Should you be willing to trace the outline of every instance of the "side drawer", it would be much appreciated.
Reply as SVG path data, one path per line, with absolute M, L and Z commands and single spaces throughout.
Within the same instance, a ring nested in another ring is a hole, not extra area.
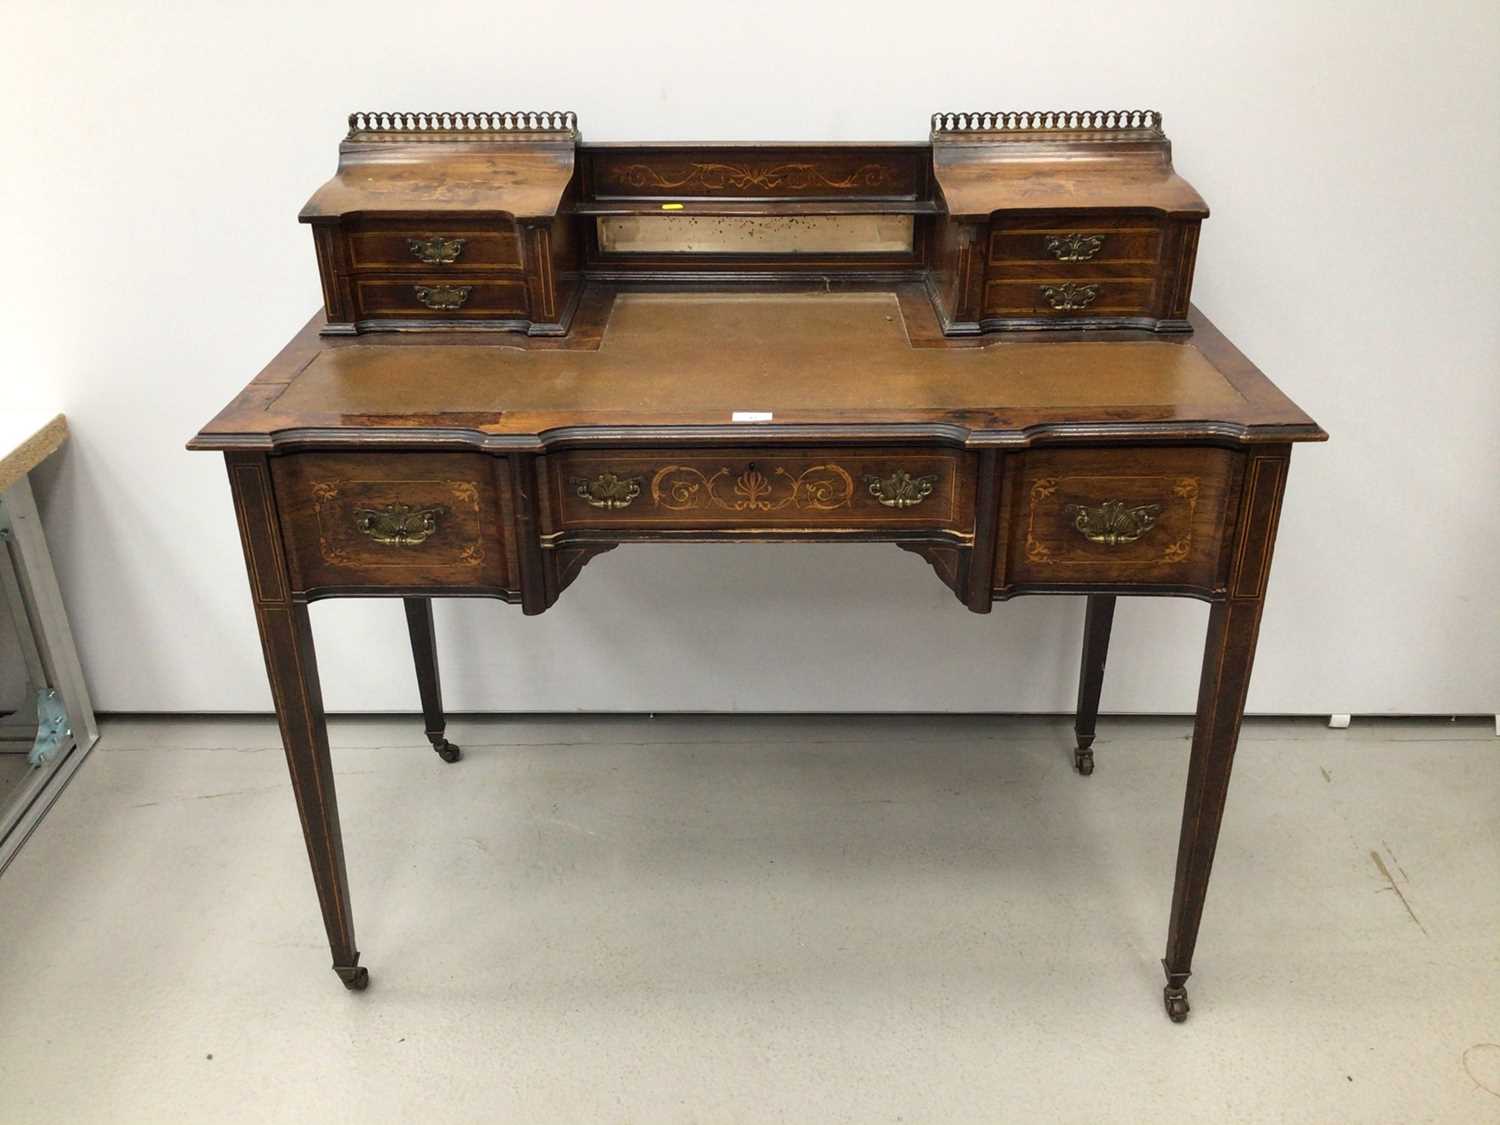
M 905 449 L 740 449 L 651 452 L 574 452 L 549 457 L 550 518 L 554 531 L 604 527 L 653 531 L 750 528 L 816 532 L 845 530 L 937 528 L 973 534 L 973 477 L 969 457 L 954 451 Z
M 354 281 L 354 291 L 361 319 L 374 316 L 415 320 L 456 320 L 506 317 L 523 318 L 527 315 L 528 303 L 525 282 L 518 276 L 514 280 L 452 275 L 445 277 L 423 276 L 397 279 L 356 277 Z
M 1033 450 L 1026 453 L 1013 485 L 1006 565 L 1009 585 L 1135 584 L 1216 589 L 1222 587 L 1225 529 L 1232 516 L 1243 455 L 1214 448 Z M 1006 579 L 997 567 L 997 585 Z
M 271 458 L 273 483 L 295 588 L 410 586 L 514 588 L 514 547 L 508 543 L 502 513 L 512 510 L 494 471 L 500 461 L 480 453 L 300 453 Z
M 354 270 L 383 272 L 404 271 L 428 273 L 485 269 L 519 271 L 522 267 L 519 240 L 515 229 L 494 226 L 480 227 L 456 224 L 392 224 L 371 222 L 352 229 L 347 234 L 350 267 Z
M 1146 316 L 1151 312 L 1155 287 L 1154 278 L 1097 278 L 1052 276 L 1020 280 L 990 280 L 986 283 L 984 309 L 985 315 L 1063 318 L 1102 316 Z
M 1084 274 L 1102 267 L 1134 267 L 1133 273 L 1148 277 L 1157 271 L 1164 235 L 1163 224 L 1144 217 L 1082 214 L 1070 215 L 1058 213 L 996 222 L 991 231 L 989 257 L 993 277 L 998 273 L 1016 274 L 1033 270 Z

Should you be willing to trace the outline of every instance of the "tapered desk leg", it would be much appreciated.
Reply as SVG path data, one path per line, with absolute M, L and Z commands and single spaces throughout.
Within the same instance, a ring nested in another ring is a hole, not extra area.
M 1089 595 L 1087 603 L 1075 723 L 1076 743 L 1074 762 L 1078 773 L 1085 776 L 1091 775 L 1094 769 L 1093 745 L 1104 672 L 1109 644 L 1116 599 L 1114 595 Z
M 1247 695 L 1287 467 L 1288 449 L 1280 447 L 1252 457 L 1247 469 L 1234 557 L 1224 601 L 1211 605 L 1186 790 L 1164 968 L 1166 979 L 1164 999 L 1167 1014 L 1175 1023 L 1186 1020 L 1189 1010 L 1186 988 L 1203 910 Z
M 404 603 L 425 725 L 425 733 L 438 755 L 446 762 L 456 762 L 461 756 L 460 748 L 445 738 L 445 717 L 441 694 L 440 676 L 436 651 L 435 634 L 431 598 L 407 597 Z
M 360 966 L 353 925 L 330 752 L 307 604 L 293 598 L 264 457 L 230 455 L 227 460 L 265 662 L 304 838 L 336 973 L 348 988 L 361 991 L 368 985 L 368 970 Z

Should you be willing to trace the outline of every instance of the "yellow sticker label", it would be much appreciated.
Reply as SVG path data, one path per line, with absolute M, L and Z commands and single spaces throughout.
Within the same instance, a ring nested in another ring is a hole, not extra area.
M 672 211 L 681 210 L 684 208 L 684 204 L 679 202 L 669 202 L 660 204 L 660 209 L 666 211 Z

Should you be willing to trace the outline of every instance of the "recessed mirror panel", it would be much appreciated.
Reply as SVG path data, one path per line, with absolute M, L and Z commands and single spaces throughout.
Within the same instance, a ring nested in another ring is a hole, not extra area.
M 781 255 L 819 253 L 910 253 L 913 248 L 913 216 L 901 214 L 822 215 L 802 216 L 714 216 L 683 214 L 607 215 L 598 218 L 599 247 L 604 253 L 761 254 Z

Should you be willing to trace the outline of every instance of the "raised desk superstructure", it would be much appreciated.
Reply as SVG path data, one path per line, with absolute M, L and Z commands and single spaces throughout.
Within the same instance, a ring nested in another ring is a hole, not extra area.
M 347 985 L 365 987 L 354 935 L 307 602 L 332 595 L 404 597 L 429 738 L 448 761 L 459 755 L 445 737 L 429 606 L 431 596 L 490 596 L 543 613 L 596 554 L 626 542 L 792 540 L 887 541 L 922 555 L 959 600 L 976 613 L 1019 593 L 1088 594 L 1077 726 L 1079 772 L 1092 773 L 1095 715 L 1116 594 L 1186 595 L 1212 602 L 1166 956 L 1168 1015 L 1186 1018 L 1185 990 L 1243 707 L 1292 443 L 1326 436 L 1198 313 L 1188 311 L 1180 259 L 1204 209 L 1151 139 L 1145 151 L 1179 211 L 1154 213 L 1152 232 L 1115 236 L 1140 220 L 1097 209 L 1111 191 L 1128 209 L 1141 184 L 1139 145 L 1122 143 L 1120 183 L 1109 184 L 1109 161 L 1092 168 L 1088 218 L 1064 245 L 1064 255 L 1121 244 L 1129 254 L 1150 243 L 1151 300 L 1183 301 L 1178 318 L 1098 318 L 1035 333 L 1030 322 L 964 325 L 947 304 L 941 255 L 883 277 L 850 241 L 912 231 L 907 253 L 929 254 L 957 224 L 988 231 L 988 270 L 1027 243 L 1003 201 L 1042 196 L 1055 209 L 1057 185 L 1031 184 L 1003 151 L 989 183 L 965 156 L 959 180 L 942 179 L 943 143 L 882 149 L 913 161 L 912 181 L 945 185 L 947 202 L 906 225 L 802 224 L 835 212 L 752 196 L 684 198 L 674 220 L 582 230 L 605 213 L 597 152 L 557 192 L 582 256 L 555 279 L 553 332 L 528 323 L 338 319 L 337 272 L 328 305 L 191 444 L 225 453 L 270 678 L 335 965 Z M 813 182 L 795 163 L 834 183 L 859 180 L 843 146 L 772 151 L 758 166 L 747 146 L 730 162 L 715 148 L 645 166 L 630 183 L 677 182 L 686 166 L 703 192 L 732 182 L 720 166 L 770 169 L 781 187 Z M 407 219 L 413 256 L 455 256 L 453 230 L 496 232 L 503 226 L 489 214 L 463 229 L 446 214 Z M 600 235 L 623 246 L 652 245 L 649 270 L 595 269 Z M 346 251 L 327 248 L 355 228 L 327 186 L 318 206 L 339 215 L 317 239 L 324 265 Z M 697 224 L 711 207 L 723 217 L 799 220 L 764 226 Z M 453 198 L 467 198 L 504 169 L 490 161 Z M 827 273 L 814 282 L 799 271 L 821 254 Z M 747 253 L 745 238 L 770 238 L 775 249 Z M 546 138 L 542 160 L 575 149 Z

